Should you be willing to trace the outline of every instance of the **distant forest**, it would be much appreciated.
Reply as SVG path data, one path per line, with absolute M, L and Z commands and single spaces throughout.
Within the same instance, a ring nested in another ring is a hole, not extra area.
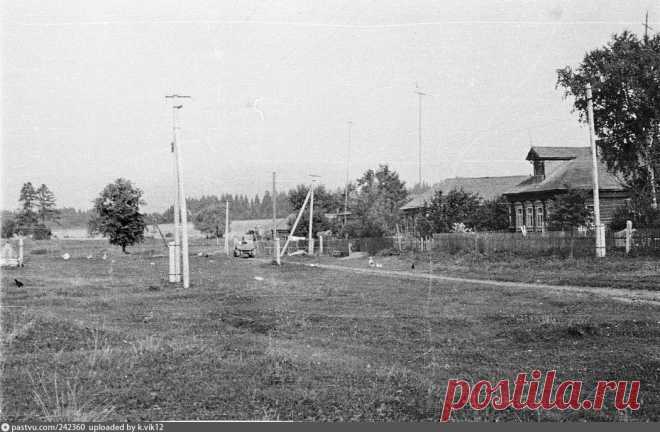
M 224 206 L 226 201 L 230 201 L 230 214 L 232 220 L 265 219 L 272 217 L 272 194 L 267 190 L 261 198 L 258 194 L 251 198 L 246 195 L 240 195 L 224 194 L 219 197 L 214 195 L 204 196 L 197 198 L 190 198 L 186 199 L 189 215 L 195 214 L 203 208 L 213 205 Z M 58 218 L 51 223 L 51 228 L 86 228 L 90 219 L 94 214 L 92 209 L 82 210 L 68 207 L 58 209 Z M 281 191 L 277 196 L 277 218 L 287 217 L 293 211 L 291 205 L 288 192 Z M 162 213 L 156 212 L 147 214 L 147 223 L 152 223 L 155 219 L 156 223 L 173 223 L 173 205 L 166 210 Z M 2 219 L 16 217 L 17 211 L 2 211 Z
M 246 195 L 241 195 L 223 194 L 219 197 L 215 195 L 203 196 L 199 198 L 187 198 L 186 201 L 189 216 L 197 213 L 203 208 L 224 206 L 228 200 L 231 220 L 267 219 L 272 217 L 272 208 L 273 202 L 271 193 L 267 190 L 261 198 L 258 194 L 251 198 Z M 286 217 L 293 211 L 291 205 L 288 192 L 279 192 L 276 199 L 277 211 L 277 218 Z M 147 222 L 150 223 L 155 219 L 157 223 L 173 223 L 173 206 L 170 206 L 167 210 L 162 213 L 149 213 Z

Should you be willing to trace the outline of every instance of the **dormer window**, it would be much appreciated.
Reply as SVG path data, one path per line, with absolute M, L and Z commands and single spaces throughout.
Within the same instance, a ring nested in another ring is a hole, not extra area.
M 534 171 L 534 176 L 538 176 L 545 177 L 545 168 L 544 161 L 542 160 L 537 159 L 533 161 Z

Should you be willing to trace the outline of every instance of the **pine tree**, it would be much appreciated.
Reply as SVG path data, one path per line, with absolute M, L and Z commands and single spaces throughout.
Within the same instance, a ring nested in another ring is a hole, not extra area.
M 31 182 L 27 182 L 22 186 L 19 197 L 19 200 L 22 204 L 22 208 L 19 212 L 17 218 L 17 223 L 19 230 L 32 228 L 38 221 L 38 217 L 35 211 L 35 202 L 37 199 L 37 194 Z
M 58 212 L 55 207 L 56 203 L 55 197 L 51 190 L 43 183 L 36 192 L 36 205 L 38 217 L 40 218 L 42 224 L 45 224 L 46 220 L 51 220 L 57 218 Z

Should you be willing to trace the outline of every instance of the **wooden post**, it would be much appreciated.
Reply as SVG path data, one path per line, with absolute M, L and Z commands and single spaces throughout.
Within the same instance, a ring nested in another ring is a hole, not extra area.
M 632 231 L 632 221 L 628 220 L 626 223 L 626 230 L 625 235 L 626 233 L 625 244 L 625 250 L 626 254 L 629 254 L 631 249 Z
M 176 264 L 177 257 L 176 252 L 176 242 L 168 242 L 169 260 L 169 268 L 168 279 L 170 283 L 177 283 Z
M 313 226 L 313 218 L 314 196 L 314 187 L 315 185 L 313 180 L 311 186 L 311 196 L 310 200 L 309 219 L 308 245 L 308 254 L 313 256 L 314 252 Z
M 226 201 L 226 205 L 225 224 L 225 235 L 224 242 L 225 252 L 228 257 L 229 255 L 229 241 L 228 237 L 229 229 L 229 201 Z
M 276 259 L 276 261 L 277 265 L 281 265 L 280 248 L 280 240 L 278 236 L 277 238 L 276 236 L 274 246 L 275 244 L 275 249 L 276 255 L 275 253 Z
M 23 237 L 19 237 L 18 242 L 19 246 L 18 255 L 18 265 L 19 267 L 23 267 L 24 257 L 24 241 Z
M 291 238 L 294 234 L 301 217 L 304 211 L 308 201 L 312 192 L 312 189 L 310 188 L 297 217 L 291 229 L 281 253 L 284 254 L 287 249 L 289 243 Z
M 586 87 L 587 110 L 589 127 L 589 139 L 592 155 L 592 172 L 593 194 L 594 220 L 596 231 L 596 257 L 602 258 L 606 256 L 605 231 L 605 227 L 601 224 L 600 215 L 599 184 L 597 151 L 594 122 L 592 95 L 591 85 L 587 82 Z
M 323 236 L 321 235 L 319 235 L 319 256 L 322 256 L 323 254 Z

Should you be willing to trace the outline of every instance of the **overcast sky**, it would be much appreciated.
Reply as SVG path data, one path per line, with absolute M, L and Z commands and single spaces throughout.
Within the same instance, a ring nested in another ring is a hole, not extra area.
M 104 185 L 119 177 L 129 178 L 144 190 L 148 211 L 161 211 L 174 199 L 173 161 L 170 151 L 172 111 L 163 96 L 174 92 L 193 96 L 180 112 L 185 189 L 188 197 L 227 192 L 255 194 L 271 188 L 272 171 L 278 171 L 279 186 L 287 189 L 318 173 L 327 186 L 338 187 L 345 181 L 348 120 L 354 121 L 349 177 L 356 178 L 363 170 L 388 162 L 409 185 L 417 182 L 417 83 L 429 96 L 423 100 L 423 179 L 432 183 L 448 177 L 529 174 L 532 168 L 523 160 L 531 142 L 535 145 L 586 146 L 586 133 L 555 86 L 556 68 L 578 64 L 586 51 L 604 45 L 613 33 L 628 29 L 641 34 L 644 15 L 648 9 L 652 27 L 660 28 L 659 1 L 465 1 L 411 0 L 139 1 L 20 1 L 2 2 L 2 208 L 15 209 L 22 182 L 45 183 L 55 192 L 59 205 L 87 208 Z

